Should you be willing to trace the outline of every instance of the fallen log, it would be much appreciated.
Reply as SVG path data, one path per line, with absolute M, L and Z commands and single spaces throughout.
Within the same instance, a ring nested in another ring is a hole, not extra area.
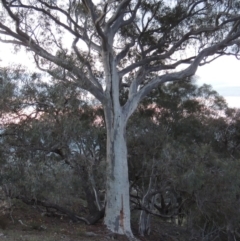
M 20 200 L 26 204 L 30 205 L 41 206 L 45 208 L 46 208 L 47 212 L 54 213 L 54 210 L 56 210 L 56 212 L 60 212 L 62 214 L 67 216 L 74 222 L 82 221 L 86 223 L 88 225 L 92 225 L 96 223 L 101 219 L 104 217 L 105 209 L 99 210 L 101 211 L 96 212 L 96 214 L 92 215 L 87 218 L 78 216 L 77 214 L 65 208 L 53 203 L 45 201 L 38 200 L 33 198 L 31 199 L 29 199 L 23 196 L 17 196 L 15 198 Z M 50 209 L 55 209 L 50 211 L 49 212 Z

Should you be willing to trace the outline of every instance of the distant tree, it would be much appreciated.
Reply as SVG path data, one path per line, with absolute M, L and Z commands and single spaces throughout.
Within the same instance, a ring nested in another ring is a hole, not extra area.
M 91 0 L 73 1 L 64 2 L 60 1 L 40 0 L 36 1 L 28 0 L 23 2 L 19 0 L 9 1 L 1 0 L 2 8 L 0 27 L 1 42 L 13 44 L 17 49 L 23 47 L 34 54 L 36 65 L 41 69 L 61 80 L 74 83 L 76 87 L 84 89 L 96 97 L 103 107 L 107 134 L 106 208 L 104 222 L 108 228 L 113 232 L 133 237 L 130 224 L 129 188 L 126 141 L 126 125 L 129 118 L 136 109 L 140 101 L 159 85 L 169 81 L 177 81 L 194 75 L 199 65 L 210 62 L 216 58 L 225 55 L 233 55 L 238 56 L 239 50 L 240 25 L 239 6 L 239 1 L 225 1 L 205 0 L 195 1 L 191 0 L 169 1 L 138 0 L 106 1 L 95 3 Z M 129 91 L 125 102 L 121 103 L 119 99 L 123 90 Z M 182 70 L 175 69 L 182 64 L 187 64 Z

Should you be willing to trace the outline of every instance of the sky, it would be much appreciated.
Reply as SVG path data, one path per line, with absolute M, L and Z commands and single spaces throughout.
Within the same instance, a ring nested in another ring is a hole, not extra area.
M 240 108 L 240 60 L 238 60 L 232 56 L 224 56 L 216 60 L 211 63 L 204 66 L 198 68 L 196 75 L 198 78 L 197 84 L 202 84 L 204 83 L 212 85 L 213 89 L 215 90 L 227 100 L 229 107 L 235 107 Z
M 198 78 L 197 84 L 201 85 L 204 83 L 212 85 L 213 89 L 215 90 L 227 100 L 229 107 L 235 107 L 240 108 L 240 60 L 238 60 L 232 56 L 224 56 L 216 60 L 211 63 L 204 66 L 198 68 L 196 75 Z M 0 66 L 8 66 L 14 63 L 26 65 L 29 69 L 33 69 L 36 65 L 26 57 L 26 52 L 22 51 L 16 54 L 14 54 L 12 49 L 7 46 L 9 45 L 4 44 L 0 44 L 0 61 L 1 59 Z

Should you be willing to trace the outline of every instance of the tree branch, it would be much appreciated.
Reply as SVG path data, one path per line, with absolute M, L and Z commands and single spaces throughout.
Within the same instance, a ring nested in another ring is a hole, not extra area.
M 67 12 L 60 8 L 56 6 L 53 6 L 41 0 L 37 1 L 39 2 L 48 8 L 52 10 L 55 10 L 66 16 L 69 21 L 70 21 L 70 25 L 73 24 L 74 26 L 74 30 L 70 27 L 68 26 L 64 23 L 59 20 L 60 19 L 52 15 L 50 11 L 46 11 L 45 9 L 33 6 L 34 5 L 26 5 L 21 3 L 21 5 L 11 5 L 11 7 L 19 7 L 28 9 L 32 9 L 38 12 L 40 12 L 49 17 L 58 25 L 62 27 L 74 36 L 79 38 L 86 42 L 86 43 L 90 41 L 87 35 L 84 34 L 79 34 L 79 29 L 80 31 L 80 32 L 84 33 L 85 31 L 84 27 L 81 27 L 81 26 L 77 24 L 77 22 L 73 20 L 71 16 Z M 99 52 L 101 51 L 100 46 L 93 42 L 91 42 L 91 46 L 97 51 Z M 5 5 L 5 8 L 9 11 L 11 12 L 10 8 L 10 4 L 9 6 Z
M 131 41 L 131 42 L 125 45 L 125 47 L 116 57 L 116 62 L 118 65 L 120 61 L 126 56 L 129 51 L 131 47 L 133 47 L 135 43 L 135 40 L 132 36 Z
M 107 43 L 108 43 L 106 35 L 105 35 L 100 26 L 100 22 L 104 17 L 106 13 L 105 11 L 107 11 L 107 4 L 105 5 L 103 14 L 98 18 L 95 12 L 95 6 L 92 1 L 93 0 L 82 0 L 84 4 L 87 8 L 89 12 L 96 29 L 97 33 L 98 33 L 102 40 L 102 46 L 105 52 L 107 49 Z
M 138 1 L 134 9 L 135 10 L 130 10 L 131 16 L 130 18 L 124 21 L 123 16 L 124 16 L 124 12 L 123 9 L 127 7 L 127 4 L 123 4 L 122 9 L 123 7 L 122 12 L 120 12 L 119 11 L 118 16 L 116 16 L 115 22 L 112 26 L 113 37 L 115 35 L 118 30 L 122 27 L 126 26 L 132 23 L 134 20 L 136 16 L 137 11 L 141 3 L 141 0 L 138 0 Z M 126 2 L 128 2 L 127 0 Z
M 127 6 L 131 1 L 132 0 L 123 0 L 118 6 L 116 11 L 113 16 L 109 19 L 106 25 L 107 29 L 108 30 L 109 30 L 112 24 L 117 21 L 120 16 L 121 18 L 121 16 L 123 12 L 122 12 Z
M 76 45 L 79 39 L 77 37 L 73 42 L 72 46 L 79 60 L 81 60 L 82 65 L 85 65 L 87 67 L 91 82 L 95 85 L 102 91 L 103 91 L 102 87 L 98 81 L 93 74 L 91 65 L 90 64 L 87 60 L 87 58 L 84 58 L 80 53 L 78 50 L 77 46 Z M 89 50 L 90 52 L 90 49 Z
M 201 51 L 195 58 L 190 65 L 190 66 L 183 70 L 173 73 L 167 74 L 157 77 L 149 82 L 146 86 L 145 86 L 136 94 L 135 98 L 141 100 L 154 88 L 160 84 L 171 81 L 174 81 L 184 79 L 191 76 L 195 74 L 196 71 L 202 60 L 206 57 L 214 54 L 219 50 L 227 46 L 227 42 L 228 41 L 224 40 L 223 41 L 217 44 L 207 48 Z M 240 33 L 239 31 L 239 35 L 240 37 Z

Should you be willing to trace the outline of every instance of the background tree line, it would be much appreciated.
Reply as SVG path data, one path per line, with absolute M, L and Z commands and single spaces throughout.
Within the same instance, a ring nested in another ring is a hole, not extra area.
M 156 89 L 142 102 L 128 122 L 127 131 L 128 159 L 132 220 L 133 224 L 138 223 L 138 230 L 141 235 L 150 234 L 152 222 L 169 222 L 185 227 L 192 232 L 192 236 L 207 240 L 240 240 L 239 219 L 239 194 L 240 179 L 239 175 L 240 141 L 240 110 L 229 108 L 224 99 L 208 85 L 198 87 L 191 78 L 177 82 L 165 84 Z M 52 79 L 51 84 L 40 75 L 35 73 L 30 74 L 19 68 L 2 68 L 0 88 L 1 96 L 1 151 L 1 185 L 9 187 L 7 195 L 13 199 L 20 199 L 29 204 L 38 202 L 48 215 L 57 214 L 48 210 L 50 207 L 69 216 L 73 221 L 83 221 L 88 224 L 93 224 L 104 216 L 106 172 L 105 168 L 106 148 L 106 132 L 102 108 L 95 103 L 80 89 L 73 84 Z M 126 90 L 121 96 L 121 102 L 125 101 Z

